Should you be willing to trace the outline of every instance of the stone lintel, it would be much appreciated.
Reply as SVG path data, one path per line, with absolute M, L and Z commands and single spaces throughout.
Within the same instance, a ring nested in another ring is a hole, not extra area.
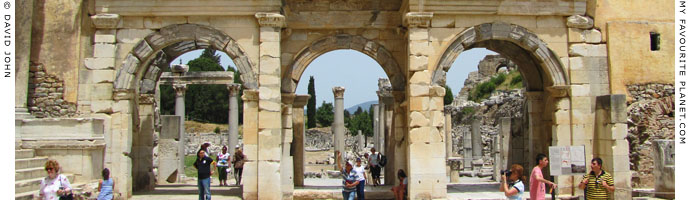
M 259 12 L 261 13 L 256 13 L 255 16 L 257 19 L 260 26 L 265 27 L 270 27 L 281 28 L 286 27 L 285 15 L 284 17 L 283 15 L 276 13 L 267 13 Z
M 245 90 L 243 91 L 242 100 L 245 101 L 258 101 L 259 99 L 259 91 L 257 90 Z
M 110 14 L 102 13 L 104 14 L 99 14 L 92 16 L 91 17 L 92 21 L 94 25 L 97 29 L 115 29 L 117 26 L 120 20 L 121 19 L 119 14 Z
M 303 108 L 308 102 L 308 100 L 312 97 L 309 95 L 295 95 L 295 98 L 293 102 L 293 108 Z
M 340 86 L 333 87 L 333 90 L 334 96 L 336 98 L 344 98 L 344 96 L 345 88 Z
M 228 85 L 234 83 L 234 72 L 187 72 L 178 76 L 173 73 L 165 72 L 161 75 L 159 83 L 162 84 L 213 84 Z
M 547 87 L 546 89 L 550 97 L 554 98 L 565 97 L 569 95 L 568 92 L 570 87 L 568 86 L 549 86 L 551 87 Z
M 423 28 L 427 28 L 431 26 L 431 21 L 433 17 L 433 13 L 431 12 L 410 12 L 405 14 L 403 21 L 404 26 L 411 28 L 416 28 L 414 27 Z
M 228 84 L 227 86 L 229 93 L 230 96 L 234 96 L 238 95 L 239 92 L 241 88 L 241 84 L 235 83 L 231 83 L 233 84 Z

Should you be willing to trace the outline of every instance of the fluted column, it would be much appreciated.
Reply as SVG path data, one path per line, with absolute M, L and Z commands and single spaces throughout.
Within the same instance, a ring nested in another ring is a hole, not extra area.
M 293 148 L 293 154 L 294 186 L 304 186 L 304 164 L 305 166 L 304 157 L 304 133 L 305 129 L 304 112 L 304 107 L 307 103 L 311 95 L 297 95 L 294 100 L 293 105 L 292 119 L 293 127 L 293 140 L 292 144 Z
M 228 149 L 234 151 L 235 146 L 238 144 L 238 101 L 237 97 L 239 92 L 241 88 L 241 84 L 231 84 L 227 85 L 229 93 L 229 119 L 228 124 L 229 136 L 228 145 L 229 143 Z
M 185 103 L 184 101 L 185 97 L 185 93 L 187 88 L 186 84 L 173 84 L 173 88 L 175 92 L 175 115 L 180 117 L 179 143 L 178 150 L 178 157 L 180 161 L 178 168 L 178 173 L 184 172 L 184 168 L 185 142 L 186 136 L 184 123 L 185 119 Z
M 333 125 L 332 125 L 334 133 L 334 137 L 335 150 L 341 152 L 342 159 L 345 161 L 345 152 L 344 143 L 345 145 L 344 136 L 345 129 L 344 124 L 344 97 L 345 87 L 333 87 L 334 99 L 334 108 L 335 112 Z

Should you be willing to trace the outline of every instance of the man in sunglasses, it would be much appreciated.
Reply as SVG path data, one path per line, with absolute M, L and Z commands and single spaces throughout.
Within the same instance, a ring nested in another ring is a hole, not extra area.
M 579 188 L 585 190 L 585 195 L 587 200 L 600 199 L 612 199 L 613 193 L 615 189 L 612 175 L 602 170 L 602 166 L 603 162 L 601 158 L 596 157 L 592 159 L 591 163 L 591 167 L 592 171 L 588 174 L 584 175 L 582 180 L 579 185 Z

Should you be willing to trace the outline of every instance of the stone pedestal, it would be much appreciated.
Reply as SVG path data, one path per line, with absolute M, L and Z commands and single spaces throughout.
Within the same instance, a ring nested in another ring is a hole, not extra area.
M 675 193 L 675 145 L 673 140 L 654 140 L 652 143 L 653 148 L 654 168 L 653 172 L 655 179 L 654 188 L 655 192 L 663 193 L 655 195 L 655 197 L 670 199 L 676 198 L 674 194 L 662 194 L 665 193 Z
M 344 121 L 344 97 L 345 87 L 333 87 L 334 99 L 334 121 L 332 127 L 333 127 L 335 150 L 341 152 L 342 161 L 346 163 L 345 156 L 346 158 L 345 151 L 345 140 L 344 136 L 345 132 Z
M 178 182 L 182 173 L 180 173 L 178 165 L 180 159 L 184 160 L 184 155 L 179 155 L 179 143 L 184 143 L 179 140 L 180 136 L 179 132 L 179 128 L 181 117 L 169 115 L 161 115 L 162 127 L 158 144 L 158 163 L 156 163 L 158 167 L 158 172 L 156 180 L 158 184 Z

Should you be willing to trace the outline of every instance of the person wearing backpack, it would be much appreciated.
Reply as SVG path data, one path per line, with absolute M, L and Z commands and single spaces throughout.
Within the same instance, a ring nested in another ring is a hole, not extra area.
M 379 164 L 380 159 L 381 161 L 381 156 L 378 152 L 377 153 L 375 148 L 371 148 L 371 154 L 368 161 L 372 176 L 374 186 L 380 185 L 380 175 L 381 167 Z

